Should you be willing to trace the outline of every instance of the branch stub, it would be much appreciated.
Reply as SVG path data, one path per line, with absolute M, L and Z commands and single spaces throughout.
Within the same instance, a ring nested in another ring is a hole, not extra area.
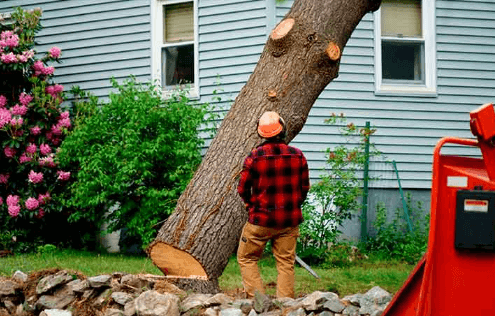
M 272 31 L 270 37 L 273 40 L 277 40 L 281 39 L 287 35 L 290 31 L 294 25 L 295 21 L 293 18 L 287 18 L 279 23 Z
M 327 55 L 332 61 L 336 61 L 340 58 L 341 54 L 340 48 L 339 47 L 336 43 L 332 42 L 330 42 L 325 51 Z
M 274 90 L 270 90 L 268 93 L 268 99 L 271 101 L 275 101 L 277 96 L 277 92 Z

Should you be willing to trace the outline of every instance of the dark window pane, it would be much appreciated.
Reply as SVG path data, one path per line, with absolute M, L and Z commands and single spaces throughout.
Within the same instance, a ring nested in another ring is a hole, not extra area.
M 383 79 L 400 80 L 405 80 L 424 81 L 423 43 L 392 42 L 382 41 L 382 75 Z
M 189 45 L 162 48 L 162 75 L 163 73 L 162 82 L 167 86 L 171 86 L 179 84 L 194 83 L 194 45 Z

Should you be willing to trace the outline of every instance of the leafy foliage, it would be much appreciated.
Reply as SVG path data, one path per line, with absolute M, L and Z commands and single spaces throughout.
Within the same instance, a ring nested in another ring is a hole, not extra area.
M 373 224 L 376 231 L 376 236 L 370 238 L 363 246 L 366 251 L 384 258 L 401 260 L 411 264 L 416 263 L 422 256 L 425 252 L 427 247 L 429 227 L 429 213 L 427 216 L 420 200 L 413 204 L 412 196 L 409 192 L 406 196 L 406 204 L 409 211 L 410 218 L 413 223 L 411 231 L 408 227 L 407 223 L 403 218 L 404 210 L 401 208 L 397 208 L 394 216 L 391 220 L 387 218 L 387 211 L 382 202 L 377 207 L 376 218 Z
M 44 240 L 52 239 L 53 226 L 64 217 L 60 212 L 62 207 L 53 197 L 63 190 L 71 174 L 60 169 L 56 159 L 56 152 L 72 124 L 68 112 L 63 112 L 60 105 L 64 99 L 63 86 L 54 83 L 52 79 L 55 68 L 47 64 L 60 61 L 61 51 L 58 47 L 53 47 L 40 59 L 36 58 L 35 35 L 41 29 L 40 18 L 42 13 L 40 9 L 27 11 L 17 7 L 12 15 L 13 24 L 0 24 L 0 196 L 0 246 L 17 252 L 32 250 Z
M 176 91 L 172 97 L 164 101 L 161 95 L 161 89 L 150 83 L 146 84 L 138 83 L 133 77 L 121 84 L 112 79 L 112 85 L 119 91 L 110 94 L 108 103 L 99 103 L 97 99 L 76 88 L 71 91 L 77 96 L 74 106 L 76 124 L 73 131 L 67 138 L 60 150 L 60 163 L 67 168 L 71 167 L 76 179 L 72 184 L 65 205 L 74 209 L 70 217 L 71 221 L 87 220 L 100 225 L 106 221 L 109 225 L 109 231 L 125 228 L 127 235 L 144 247 L 152 240 L 160 223 L 173 211 L 177 199 L 188 183 L 201 160 L 200 150 L 204 141 L 199 136 L 200 128 L 204 129 L 213 118 L 209 116 L 209 104 L 194 104 L 187 96 L 187 91 Z
M 303 205 L 303 214 L 305 221 L 300 225 L 301 235 L 298 247 L 301 251 L 301 257 L 313 257 L 312 261 L 324 261 L 330 243 L 336 243 L 341 233 L 339 227 L 348 219 L 360 209 L 358 198 L 361 194 L 363 182 L 360 173 L 363 169 L 367 158 L 365 152 L 365 144 L 376 130 L 368 128 L 358 128 L 352 123 L 347 124 L 345 117 L 333 114 L 331 118 L 324 122 L 328 124 L 338 125 L 342 137 L 346 138 L 346 143 L 331 149 L 326 150 L 327 173 L 321 176 L 321 181 L 312 185 L 307 199 Z M 370 144 L 370 157 L 379 155 L 378 151 Z

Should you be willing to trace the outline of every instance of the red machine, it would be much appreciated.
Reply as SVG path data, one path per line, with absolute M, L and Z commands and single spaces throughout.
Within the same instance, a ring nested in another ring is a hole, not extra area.
M 440 140 L 434 149 L 431 200 L 431 220 L 427 252 L 417 265 L 402 287 L 396 294 L 382 315 L 387 316 L 436 316 L 495 315 L 495 142 L 495 114 L 493 104 L 487 104 L 470 113 L 470 123 L 471 131 L 479 140 L 447 137 Z M 440 154 L 441 148 L 447 143 L 468 146 L 480 147 L 483 159 Z

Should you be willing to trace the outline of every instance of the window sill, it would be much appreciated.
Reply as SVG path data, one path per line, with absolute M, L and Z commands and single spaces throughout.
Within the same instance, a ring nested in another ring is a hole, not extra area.
M 375 90 L 375 95 L 380 96 L 398 96 L 429 97 L 433 98 L 438 97 L 438 92 L 437 94 L 436 88 L 429 88 L 422 86 L 403 86 L 387 85 L 383 85 Z

